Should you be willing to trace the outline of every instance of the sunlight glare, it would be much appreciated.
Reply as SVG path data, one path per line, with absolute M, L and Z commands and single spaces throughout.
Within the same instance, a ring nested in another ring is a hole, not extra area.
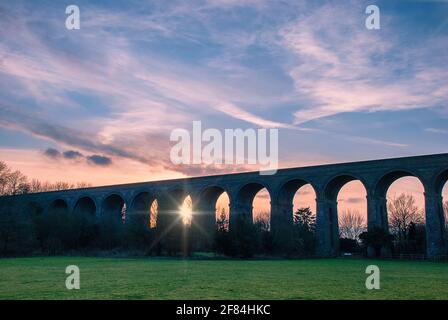
M 179 209 L 179 213 L 182 219 L 183 224 L 186 225 L 191 225 L 192 219 L 192 200 L 190 196 L 187 196 Z

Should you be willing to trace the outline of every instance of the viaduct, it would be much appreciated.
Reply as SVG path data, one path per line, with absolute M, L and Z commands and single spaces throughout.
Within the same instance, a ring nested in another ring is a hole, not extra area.
M 448 153 L 388 159 L 281 169 L 274 175 L 261 175 L 257 172 L 231 174 L 116 185 L 21 195 L 13 198 L 32 205 L 36 209 L 44 212 L 56 207 L 68 210 L 74 214 L 88 213 L 100 218 L 106 215 L 120 218 L 123 206 L 126 205 L 126 217 L 139 213 L 149 214 L 149 209 L 154 200 L 157 200 L 158 208 L 157 229 L 167 225 L 166 221 L 173 219 L 186 196 L 190 195 L 193 201 L 193 221 L 200 225 L 201 229 L 211 234 L 216 227 L 215 214 L 217 198 L 226 191 L 230 199 L 230 229 L 234 228 L 240 215 L 252 215 L 252 202 L 257 192 L 265 187 L 271 196 L 271 231 L 276 231 L 282 223 L 292 224 L 293 197 L 298 189 L 308 183 L 313 187 L 316 195 L 317 209 L 316 216 L 317 254 L 321 256 L 334 256 L 338 254 L 338 228 L 337 195 L 341 188 L 349 181 L 360 180 L 366 189 L 367 195 L 368 229 L 377 228 L 388 230 L 386 195 L 389 186 L 396 180 L 405 176 L 413 176 L 420 180 L 424 188 L 426 223 L 426 255 L 431 258 L 447 254 L 443 208 L 442 189 L 448 178 Z

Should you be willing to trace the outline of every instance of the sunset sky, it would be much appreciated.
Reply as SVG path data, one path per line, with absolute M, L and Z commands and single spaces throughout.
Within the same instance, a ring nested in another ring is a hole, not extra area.
M 286 167 L 448 152 L 448 1 L 276 1 L 254 0 L 152 1 L 17 1 L 0 2 L 0 159 L 32 178 L 51 181 L 87 182 L 96 185 L 155 180 L 178 177 L 233 172 L 251 168 L 231 166 L 216 167 L 175 165 L 170 161 L 170 132 L 176 128 L 191 129 L 192 121 L 201 120 L 204 128 L 279 128 L 280 167 Z M 381 10 L 381 30 L 365 29 L 365 7 L 375 3 Z M 81 30 L 65 29 L 65 7 L 70 4 L 78 5 L 81 13 Z M 341 201 L 360 208 L 360 186 L 353 185 Z M 418 185 L 410 180 L 400 183 L 396 190 L 421 193 Z

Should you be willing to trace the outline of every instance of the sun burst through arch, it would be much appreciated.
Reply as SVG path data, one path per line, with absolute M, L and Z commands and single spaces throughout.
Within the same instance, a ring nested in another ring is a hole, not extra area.
M 182 220 L 182 223 L 187 226 L 190 226 L 192 222 L 193 210 L 192 200 L 191 196 L 188 195 L 184 200 L 182 204 L 179 208 L 179 213 Z

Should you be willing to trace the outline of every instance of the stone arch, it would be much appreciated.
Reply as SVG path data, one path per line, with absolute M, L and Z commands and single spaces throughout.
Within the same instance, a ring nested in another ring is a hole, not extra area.
M 272 193 L 269 188 L 265 185 L 259 182 L 250 182 L 243 185 L 238 191 L 236 195 L 234 203 L 232 206 L 232 212 L 231 221 L 235 221 L 236 217 L 244 217 L 250 220 L 248 221 L 253 221 L 253 201 L 257 193 L 263 189 L 266 189 L 270 197 Z
M 102 205 L 102 217 L 108 219 L 114 219 L 112 220 L 123 222 L 124 218 L 123 215 L 125 216 L 127 208 L 126 203 L 124 199 L 120 194 L 116 193 L 112 193 L 104 198 Z
M 225 193 L 227 194 L 230 201 L 230 195 L 228 191 L 223 187 L 215 185 L 211 185 L 213 186 L 208 186 L 202 189 L 199 195 L 199 198 L 197 204 L 197 208 L 196 213 L 199 217 L 204 214 L 211 214 L 216 216 L 216 205 L 217 201 L 222 194 Z
M 44 211 L 44 210 L 43 206 L 39 203 L 35 201 L 31 201 L 27 203 L 27 208 L 32 215 L 35 216 L 41 215 Z
M 383 204 L 381 208 L 381 213 L 387 225 L 387 231 L 391 233 L 395 236 L 394 243 L 395 252 L 404 253 L 425 253 L 426 249 L 426 238 L 428 238 L 426 227 L 427 226 L 426 219 L 428 212 L 426 206 L 427 198 L 432 192 L 429 184 L 415 172 L 405 169 L 398 169 L 386 173 L 379 179 L 375 189 L 376 196 L 380 199 Z M 399 190 L 398 198 L 397 202 L 391 201 L 389 197 L 393 190 L 400 186 L 399 181 L 403 178 L 409 178 L 413 178 L 421 189 L 419 192 L 408 190 L 408 192 L 403 192 L 404 182 L 408 185 L 409 181 L 401 181 L 402 186 Z M 403 212 L 403 208 L 410 208 L 410 203 L 411 199 L 406 196 L 411 195 L 416 202 L 412 205 L 417 209 L 421 209 L 425 211 L 422 217 L 417 213 L 413 216 L 407 215 L 406 221 L 404 216 L 399 213 Z M 400 199 L 401 194 L 405 194 L 406 197 Z M 410 235 L 411 233 L 415 235 L 413 239 Z M 411 247 L 410 245 L 411 241 L 415 244 Z M 411 226 L 415 226 L 411 232 Z M 405 223 L 403 228 L 403 219 Z M 428 190 L 430 194 L 426 194 Z M 409 223 L 414 222 L 414 224 Z
M 181 214 L 181 208 L 185 199 L 189 196 L 195 201 L 189 191 L 181 186 L 163 190 L 157 199 L 158 205 L 158 213 L 156 233 L 156 244 L 159 251 L 165 251 L 170 255 L 176 252 L 182 252 L 187 255 L 190 250 L 192 242 L 190 238 L 191 234 L 191 227 L 184 224 Z
M 397 170 L 392 170 L 382 175 L 380 179 L 377 182 L 375 186 L 375 195 L 378 197 L 385 198 L 388 190 L 391 185 L 397 180 L 404 177 L 409 176 L 417 178 L 423 186 L 425 188 L 424 180 L 416 173 L 410 170 L 406 169 L 395 169 Z
M 163 196 L 164 202 L 173 210 L 178 211 L 179 207 L 182 206 L 184 199 L 189 196 L 193 199 L 193 197 L 191 193 L 187 189 L 180 187 L 176 187 L 169 189 Z
M 363 232 L 367 231 L 368 221 L 368 194 L 366 186 L 359 180 L 351 180 L 343 185 L 339 190 L 336 199 L 337 216 L 339 237 L 342 238 L 359 241 L 359 237 Z M 356 249 L 345 241 L 341 245 L 340 249 L 346 252 L 351 252 Z
M 192 239 L 195 249 L 201 251 L 207 251 L 212 247 L 214 234 L 216 227 L 216 220 L 217 200 L 224 192 L 230 197 L 230 195 L 224 187 L 217 185 L 211 185 L 205 187 L 198 193 L 196 201 L 194 203 L 194 213 L 192 217 L 192 226 L 191 224 L 193 238 Z
M 437 174 L 434 180 L 434 181 L 433 185 L 435 194 L 439 195 L 440 194 L 441 194 L 443 189 L 445 185 L 448 181 L 448 169 L 445 169 Z
M 410 170 L 406 169 L 395 169 L 389 171 L 381 176 L 377 181 L 374 187 L 374 191 L 371 196 L 375 199 L 376 205 L 375 211 L 376 209 L 377 220 L 384 230 L 389 230 L 388 216 L 387 205 L 387 193 L 391 185 L 396 181 L 401 178 L 409 176 L 417 178 L 423 187 L 425 194 L 426 192 L 426 187 L 424 182 L 422 178 L 416 173 Z
M 200 192 L 200 196 L 199 201 L 201 201 L 205 200 L 208 202 L 212 202 L 217 200 L 220 195 L 224 192 L 230 193 L 225 189 L 227 188 L 217 185 L 212 185 L 210 186 L 204 187 Z
M 337 198 L 339 193 L 343 186 L 352 181 L 359 180 L 367 193 L 367 185 L 364 179 L 356 175 L 349 173 L 339 173 L 328 180 L 320 196 L 318 203 L 318 213 L 316 219 L 317 229 L 323 229 L 327 230 L 326 238 L 328 242 L 328 246 L 330 249 L 330 255 L 339 255 L 339 232 L 338 211 Z
M 87 214 L 91 216 L 95 216 L 96 214 L 97 206 L 95 202 L 91 197 L 87 196 L 81 196 L 77 201 L 75 205 L 73 210 L 74 214 Z
M 187 190 L 181 187 L 175 187 L 164 191 L 159 194 L 161 195 L 157 198 L 158 206 L 158 225 L 163 229 L 171 227 L 175 224 L 179 223 L 181 219 L 180 213 L 180 209 L 186 197 L 191 196 Z M 193 201 L 197 200 L 192 198 Z
M 307 180 L 300 178 L 295 178 L 282 183 L 275 197 L 276 197 L 275 208 L 272 212 L 272 224 L 280 224 L 284 223 L 287 225 L 291 225 L 293 221 L 294 205 L 294 200 L 297 193 L 302 187 L 309 185 L 313 191 L 316 196 L 316 190 L 312 183 Z
M 69 207 L 67 203 L 64 199 L 59 198 L 54 200 L 50 203 L 48 211 L 52 213 L 68 213 L 69 209 Z
M 359 177 L 356 175 L 351 174 L 347 173 L 343 173 L 337 175 L 333 177 L 326 183 L 324 191 L 325 197 L 327 200 L 332 201 L 337 201 L 337 197 L 341 188 L 349 182 L 353 181 L 358 180 L 361 182 L 364 187 L 366 191 L 368 190 L 367 185 L 363 178 Z
M 297 178 L 299 179 L 295 179 L 289 180 L 281 185 L 281 186 L 278 193 L 277 198 L 280 205 L 287 205 L 292 204 L 294 197 L 295 193 L 302 187 L 309 184 L 313 189 L 316 193 L 316 190 L 312 183 L 304 179 L 303 179 Z
M 151 221 L 157 217 L 153 214 L 151 214 L 151 208 L 154 204 L 154 201 L 157 201 L 153 194 L 148 191 L 141 191 L 136 193 L 132 200 L 128 216 L 131 220 L 133 218 L 144 219 L 146 224 L 150 229 L 152 225 L 156 226 L 156 221 Z

